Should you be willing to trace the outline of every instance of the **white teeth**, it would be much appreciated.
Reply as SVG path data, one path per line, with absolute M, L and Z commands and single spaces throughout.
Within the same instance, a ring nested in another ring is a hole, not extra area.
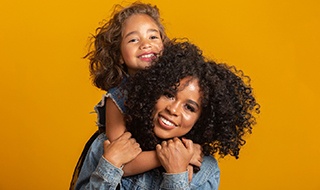
M 154 54 L 148 54 L 140 56 L 143 58 L 147 58 L 154 57 Z
M 160 117 L 161 121 L 165 124 L 169 126 L 174 126 L 176 125 L 162 117 Z

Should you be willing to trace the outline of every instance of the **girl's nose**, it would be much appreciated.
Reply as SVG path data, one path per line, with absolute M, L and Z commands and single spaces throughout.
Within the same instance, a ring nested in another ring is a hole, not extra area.
M 147 40 L 143 40 L 140 46 L 140 49 L 146 49 L 151 48 L 151 43 Z

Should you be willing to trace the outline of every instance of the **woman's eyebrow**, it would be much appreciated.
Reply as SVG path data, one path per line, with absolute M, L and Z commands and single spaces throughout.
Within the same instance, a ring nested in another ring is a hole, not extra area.
M 197 103 L 198 102 L 190 99 L 188 99 L 187 103 L 188 101 L 188 103 L 193 105 L 197 107 L 198 110 L 200 107 L 201 106 Z

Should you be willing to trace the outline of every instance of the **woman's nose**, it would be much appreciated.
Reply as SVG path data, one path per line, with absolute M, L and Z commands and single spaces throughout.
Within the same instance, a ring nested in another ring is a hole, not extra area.
M 178 116 L 179 114 L 179 104 L 177 103 L 170 103 L 172 104 L 168 104 L 166 108 L 171 115 L 173 115 Z

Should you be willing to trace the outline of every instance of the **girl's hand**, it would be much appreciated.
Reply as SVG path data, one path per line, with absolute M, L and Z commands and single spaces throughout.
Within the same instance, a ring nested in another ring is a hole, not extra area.
M 142 151 L 139 144 L 134 140 L 136 139 L 131 138 L 131 133 L 127 132 L 123 133 L 118 139 L 114 140 L 111 144 L 109 140 L 104 141 L 104 152 L 103 157 L 115 166 L 119 168 L 123 165 L 131 161 L 132 160 Z
M 194 153 L 193 150 L 193 142 L 190 140 L 185 140 L 184 144 L 180 139 L 179 139 L 175 137 L 173 140 L 164 141 L 156 146 L 156 151 L 160 162 L 168 174 L 169 173 L 179 173 L 187 171 L 187 168 Z

